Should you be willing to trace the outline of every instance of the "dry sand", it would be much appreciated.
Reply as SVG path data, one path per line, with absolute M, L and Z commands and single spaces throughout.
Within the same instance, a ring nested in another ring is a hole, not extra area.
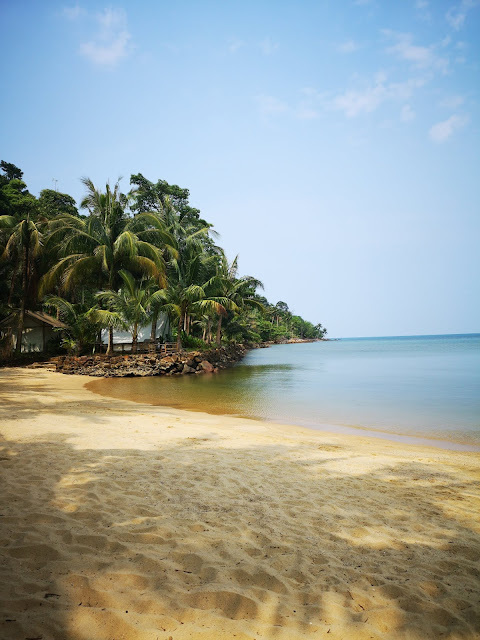
M 1 431 L 0 639 L 85 640 L 286 639 L 471 639 L 480 637 L 479 578 L 480 574 L 479 455 L 439 450 L 353 436 L 342 436 L 239 419 L 161 408 L 100 397 L 83 388 L 86 379 L 42 371 L 19 369 L 0 371 Z

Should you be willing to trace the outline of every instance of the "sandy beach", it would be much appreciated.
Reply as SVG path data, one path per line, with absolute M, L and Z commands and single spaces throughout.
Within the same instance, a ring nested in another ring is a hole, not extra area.
M 472 640 L 480 637 L 480 454 L 447 451 L 355 436 L 346 436 L 229 417 L 183 411 L 100 397 L 83 387 L 91 379 L 31 369 L 0 370 L 1 497 L 0 514 L 0 639 L 5 640 L 245 640 L 319 638 L 330 640 L 429 639 Z

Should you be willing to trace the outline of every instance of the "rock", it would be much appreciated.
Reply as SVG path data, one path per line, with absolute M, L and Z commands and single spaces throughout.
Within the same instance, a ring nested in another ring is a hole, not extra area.
M 214 370 L 214 366 L 209 361 L 205 360 L 204 360 L 200 362 L 200 366 L 204 372 L 213 372 Z
M 187 364 L 184 364 L 182 372 L 184 374 L 188 374 L 195 373 L 195 369 L 191 367 Z

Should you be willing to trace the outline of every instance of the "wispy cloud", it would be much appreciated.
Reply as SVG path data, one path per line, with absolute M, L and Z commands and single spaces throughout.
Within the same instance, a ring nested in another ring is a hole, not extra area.
M 348 119 L 363 114 L 373 113 L 381 105 L 387 101 L 404 101 L 409 99 L 417 88 L 423 86 L 424 82 L 422 79 L 411 79 L 404 82 L 387 82 L 387 75 L 380 73 L 374 78 L 374 82 L 367 86 L 360 89 L 350 89 L 334 97 L 329 104 L 331 109 L 342 111 Z
M 289 110 L 289 106 L 284 102 L 272 96 L 263 94 L 255 97 L 255 101 L 257 102 L 261 115 L 267 116 L 279 114 L 283 113 Z
M 429 22 L 431 19 L 431 14 L 429 10 L 429 4 L 428 0 L 416 0 L 415 5 L 415 9 L 417 13 L 417 17 L 424 21 Z
M 407 104 L 402 107 L 400 118 L 401 122 L 406 123 L 408 123 L 414 120 L 416 116 L 415 112 L 409 104 Z
M 92 13 L 78 5 L 63 8 L 63 14 L 66 19 L 73 21 L 85 19 L 93 31 L 93 36 L 80 44 L 79 53 L 97 66 L 112 67 L 131 52 L 131 35 L 128 30 L 127 15 L 123 9 L 107 8 L 98 13 Z
M 63 16 L 69 20 L 73 21 L 77 20 L 88 13 L 86 10 L 78 5 L 68 7 L 64 7 L 62 11 Z
M 278 48 L 279 47 L 278 43 L 273 42 L 270 37 L 266 37 L 260 44 L 261 51 L 266 55 L 270 55 L 274 53 Z
M 352 53 L 358 50 L 359 49 L 359 45 L 352 40 L 349 40 L 342 43 L 337 46 L 337 51 L 341 53 L 347 54 Z
M 361 90 L 348 90 L 334 98 L 331 103 L 333 109 L 342 111 L 348 118 L 354 117 L 362 113 L 370 113 L 376 110 L 379 106 L 386 98 L 386 91 L 384 85 L 378 84 Z
M 437 47 L 434 45 L 425 46 L 414 44 L 412 34 L 395 32 L 391 30 L 383 30 L 382 33 L 394 43 L 387 48 L 387 53 L 394 55 L 399 59 L 407 61 L 417 68 L 424 69 L 434 69 L 446 73 L 448 69 L 448 58 L 442 56 L 437 53 Z
M 238 38 L 233 38 L 229 40 L 228 48 L 231 53 L 235 53 L 246 45 L 245 41 L 242 40 Z
M 462 0 L 461 2 L 449 8 L 445 16 L 446 19 L 449 24 L 454 30 L 459 31 L 464 25 L 469 11 L 480 5 L 480 0 Z
M 95 38 L 87 42 L 81 44 L 80 49 L 81 54 L 95 64 L 102 66 L 113 66 L 128 55 L 131 36 L 128 30 L 126 12 L 122 9 L 117 9 L 109 8 L 96 15 L 96 21 L 99 28 Z
M 431 140 L 437 143 L 442 143 L 446 141 L 457 131 L 464 127 L 468 122 L 468 118 L 465 116 L 453 115 L 446 120 L 438 123 L 432 126 L 429 131 L 429 135 Z
M 464 96 L 455 95 L 447 97 L 440 101 L 440 106 L 451 110 L 456 109 L 464 104 L 465 100 Z

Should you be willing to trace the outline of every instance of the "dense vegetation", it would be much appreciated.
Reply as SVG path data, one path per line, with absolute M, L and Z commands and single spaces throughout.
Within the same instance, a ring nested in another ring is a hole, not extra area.
M 140 174 L 130 176 L 132 188 L 128 194 L 121 193 L 118 182 L 113 188 L 107 184 L 105 191 L 98 190 L 89 178 L 82 179 L 87 193 L 80 204 L 81 215 L 72 196 L 49 189 L 42 190 L 38 198 L 29 193 L 21 169 L 2 160 L 0 179 L 0 320 L 13 311 L 18 312 L 20 336 L 26 310 L 42 310 L 55 315 L 70 327 L 63 341 L 63 348 L 79 353 L 91 350 L 102 329 L 108 329 L 110 351 L 115 327 L 132 332 L 134 351 L 139 328 L 151 322 L 153 339 L 159 319 L 167 316 L 170 322 L 168 339 L 188 347 L 214 343 L 279 341 L 291 338 L 322 338 L 327 331 L 319 324 L 315 325 L 291 313 L 286 303 L 271 304 L 257 292 L 263 288 L 261 281 L 249 276 L 237 276 L 237 257 L 229 263 L 222 248 L 217 245 L 212 227 L 189 202 L 189 191 L 161 180 L 153 183 Z

